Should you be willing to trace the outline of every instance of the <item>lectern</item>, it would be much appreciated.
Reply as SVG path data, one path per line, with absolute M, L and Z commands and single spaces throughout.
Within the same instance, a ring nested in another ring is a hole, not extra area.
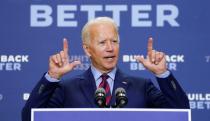
M 31 121 L 191 121 L 191 110 L 189 109 L 150 109 L 128 108 L 130 109 L 122 108 L 117 109 L 109 108 L 87 108 L 46 108 L 40 109 L 42 108 L 32 109 L 31 114 Z

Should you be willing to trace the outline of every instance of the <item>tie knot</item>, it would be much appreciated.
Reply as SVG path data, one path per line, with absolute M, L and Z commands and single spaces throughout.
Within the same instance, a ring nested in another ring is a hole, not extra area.
M 101 75 L 102 81 L 104 81 L 108 79 L 110 77 L 105 73 Z

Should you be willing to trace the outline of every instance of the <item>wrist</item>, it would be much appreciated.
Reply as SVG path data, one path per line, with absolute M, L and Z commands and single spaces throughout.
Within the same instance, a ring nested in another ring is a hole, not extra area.
M 164 70 L 160 70 L 154 71 L 155 76 L 156 75 L 160 75 L 163 74 L 169 70 L 165 69 L 162 69 Z
M 51 71 L 48 71 L 48 73 L 51 78 L 58 79 L 58 81 L 61 77 L 62 76 L 58 74 Z
M 156 77 L 161 78 L 166 78 L 170 75 L 170 71 L 168 70 L 167 69 L 164 73 L 156 75 Z

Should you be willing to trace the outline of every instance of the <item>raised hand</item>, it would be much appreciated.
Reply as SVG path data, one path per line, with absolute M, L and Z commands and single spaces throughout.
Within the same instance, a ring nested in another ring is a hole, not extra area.
M 49 62 L 49 68 L 48 72 L 50 76 L 50 77 L 58 79 L 62 77 L 62 76 L 68 72 L 71 72 L 69 71 L 73 70 L 73 68 L 79 64 L 81 64 L 81 62 L 79 61 L 74 61 L 70 63 L 69 61 L 69 57 L 68 53 L 69 49 L 68 47 L 68 43 L 67 39 L 64 38 L 63 41 L 63 50 L 58 53 L 51 56 L 50 55 Z
M 166 72 L 167 69 L 166 62 L 165 54 L 163 52 L 159 52 L 153 49 L 153 40 L 154 39 L 150 38 L 148 40 L 147 53 L 147 55 L 146 59 L 142 56 L 136 56 L 135 59 L 139 62 L 143 64 L 145 68 L 146 68 L 150 71 L 157 75 L 161 74 L 165 72 Z

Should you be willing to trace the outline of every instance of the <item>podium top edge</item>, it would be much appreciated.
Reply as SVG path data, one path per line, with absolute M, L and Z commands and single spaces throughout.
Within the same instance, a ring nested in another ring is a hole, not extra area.
M 116 109 L 112 108 L 32 108 L 32 110 L 30 111 L 35 112 L 50 111 L 153 111 L 166 112 L 164 111 L 171 112 L 191 112 L 191 109 L 161 109 L 145 108 L 114 108 Z

